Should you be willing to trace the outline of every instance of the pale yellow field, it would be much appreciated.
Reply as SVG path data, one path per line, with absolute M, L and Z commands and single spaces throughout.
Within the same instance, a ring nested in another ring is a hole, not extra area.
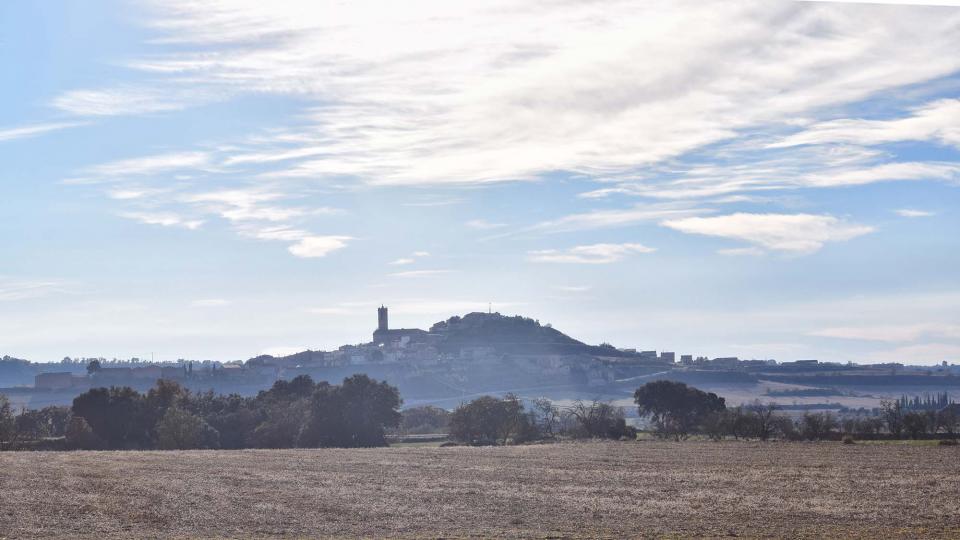
M 379 537 L 622 537 L 660 536 L 915 537 L 960 537 L 960 452 L 957 447 L 816 443 L 609 442 L 494 448 L 392 448 L 365 450 L 19 453 L 0 453 L 0 538 L 260 537 L 374 536 Z

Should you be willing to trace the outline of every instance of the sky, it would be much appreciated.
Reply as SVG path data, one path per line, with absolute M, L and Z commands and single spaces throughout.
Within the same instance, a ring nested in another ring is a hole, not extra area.
M 452 315 L 489 310 L 532 317 L 586 342 L 708 356 L 924 364 L 960 359 L 960 7 L 781 1 L 706 1 L 356 2 L 219 0 L 9 2 L 0 5 L 0 353 L 42 362 L 77 357 L 233 360 L 369 341 L 380 304 L 389 306 L 391 327 L 427 327 Z

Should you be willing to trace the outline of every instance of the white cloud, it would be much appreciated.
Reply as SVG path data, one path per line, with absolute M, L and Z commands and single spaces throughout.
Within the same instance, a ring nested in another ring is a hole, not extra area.
M 33 137 L 47 133 L 60 130 L 84 125 L 84 123 L 74 122 L 54 122 L 50 123 L 43 123 L 28 125 L 12 128 L 0 129 L 0 142 Z
M 481 219 L 476 219 L 465 222 L 465 226 L 472 229 L 483 230 L 489 230 L 501 228 L 506 225 L 502 223 L 496 223 Z
M 807 175 L 801 178 L 798 183 L 802 186 L 811 187 L 829 187 L 859 185 L 889 181 L 922 180 L 930 180 L 953 181 L 960 180 L 960 163 L 935 163 L 901 162 L 879 165 L 874 167 L 829 171 Z
M 666 204 L 646 204 L 626 209 L 598 210 L 568 215 L 556 219 L 541 222 L 533 226 L 529 230 L 553 233 L 619 227 L 627 226 L 645 222 L 693 215 L 710 211 L 705 209 L 695 208 L 686 205 Z
M 749 193 L 817 188 L 830 188 L 896 181 L 935 181 L 960 184 L 960 164 L 952 162 L 900 162 L 884 163 L 882 153 L 851 147 L 798 147 L 797 148 L 779 152 L 768 151 L 758 155 L 754 149 L 730 148 L 717 151 L 723 158 L 715 163 L 687 166 L 670 164 L 652 169 L 658 175 L 642 181 L 620 181 L 613 187 L 603 188 L 582 193 L 581 197 L 597 199 L 614 195 L 626 195 L 671 200 L 686 200 L 703 199 L 714 203 L 741 202 Z
M 304 236 L 288 248 L 289 252 L 298 257 L 305 258 L 312 258 L 323 257 L 332 252 L 343 248 L 347 246 L 347 241 L 352 239 L 346 236 L 311 236 Z
M 268 205 L 263 203 L 284 198 L 283 193 L 267 192 L 257 188 L 251 189 L 232 189 L 186 195 L 182 197 L 182 201 L 200 206 L 210 212 L 214 213 L 231 222 L 254 221 L 286 222 L 301 216 L 322 214 L 331 215 L 342 213 L 339 209 L 328 207 L 311 208 L 279 205 Z
M 559 2 L 524 6 L 507 1 L 480 4 L 432 1 L 391 8 L 370 1 L 336 5 L 303 0 L 279 5 L 237 0 L 212 3 L 172 0 L 154 3 L 156 45 L 172 44 L 166 51 L 129 64 L 154 78 L 154 89 L 124 87 L 73 91 L 55 100 L 55 106 L 80 114 L 135 113 L 175 109 L 190 103 L 254 93 L 293 95 L 316 104 L 304 123 L 227 157 L 229 163 L 273 164 L 272 175 L 314 178 L 345 175 L 372 184 L 456 184 L 535 179 L 557 170 L 596 176 L 616 176 L 733 138 L 752 127 L 789 124 L 826 108 L 850 103 L 883 91 L 946 76 L 960 69 L 957 11 L 852 5 L 769 2 Z
M 133 212 L 120 212 L 121 217 L 134 220 L 149 225 L 159 225 L 165 227 L 180 227 L 192 230 L 199 229 L 205 221 L 196 219 L 187 219 L 179 215 L 168 212 Z
M 533 262 L 556 263 L 601 264 L 606 264 L 619 261 L 631 254 L 655 252 L 655 248 L 651 248 L 637 243 L 627 243 L 619 244 L 601 243 L 599 244 L 577 246 L 566 250 L 554 250 L 556 249 L 532 251 L 528 253 L 528 260 Z
M 112 199 L 119 200 L 134 200 L 161 193 L 161 190 L 146 188 L 135 188 L 131 189 L 114 189 L 107 192 L 108 196 Z
M 779 148 L 810 144 L 842 143 L 847 144 L 873 145 L 901 141 L 933 141 L 960 148 L 960 99 L 942 99 L 912 110 L 912 116 L 891 120 L 838 119 L 815 124 L 802 131 L 770 145 L 769 148 Z
M 569 286 L 557 286 L 556 289 L 566 292 L 571 292 L 576 293 L 587 292 L 592 290 L 592 286 L 587 285 L 579 286 L 567 285 Z
M 928 211 L 912 209 L 899 209 L 894 212 L 902 217 L 913 218 L 926 217 L 930 217 L 935 215 L 935 213 Z
M 396 259 L 387 264 L 398 266 L 413 264 L 418 259 L 430 256 L 430 253 L 426 251 L 415 251 L 408 257 L 404 257 Z
M 881 4 L 891 4 L 901 6 L 905 5 L 926 6 L 960 6 L 960 1 L 956 0 L 840 0 L 839 1 L 843 3 Z M 838 0 L 805 0 L 809 2 L 821 2 L 838 3 Z
M 103 89 L 71 90 L 55 98 L 51 103 L 53 107 L 80 116 L 99 116 L 132 115 L 173 111 L 183 109 L 190 105 L 204 101 L 196 90 L 188 92 L 171 88 L 159 89 L 151 89 L 127 86 Z
M 231 303 L 229 301 L 224 299 L 218 298 L 211 298 L 207 299 L 201 299 L 191 302 L 191 307 L 221 307 L 229 305 Z
M 94 175 L 109 177 L 158 174 L 181 169 L 192 169 L 205 167 L 209 164 L 210 156 L 204 152 L 181 152 L 177 153 L 170 153 L 120 160 L 98 165 L 87 170 Z
M 698 217 L 664 221 L 661 225 L 689 234 L 698 234 L 745 241 L 764 249 L 784 252 L 797 255 L 809 254 L 818 251 L 825 243 L 843 241 L 872 232 L 872 227 L 846 223 L 832 216 L 826 215 L 794 214 L 759 214 L 738 213 L 729 215 L 703 218 Z

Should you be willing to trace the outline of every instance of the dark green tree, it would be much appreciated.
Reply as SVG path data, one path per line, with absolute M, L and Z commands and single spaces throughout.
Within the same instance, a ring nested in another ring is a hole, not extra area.
M 201 418 L 177 407 L 169 407 L 166 411 L 156 427 L 157 446 L 161 449 L 173 450 L 200 449 L 212 449 L 219 448 L 219 433 Z
M 529 438 L 531 433 L 531 421 L 518 398 L 509 395 L 502 399 L 491 396 L 481 396 L 468 403 L 459 405 L 453 412 L 450 419 L 450 436 L 456 440 L 472 444 L 505 444 L 512 439 L 516 442 Z
M 386 445 L 385 428 L 398 426 L 401 418 L 399 408 L 402 402 L 397 389 L 385 382 L 375 381 L 362 373 L 345 379 L 341 385 L 333 386 L 323 383 L 317 385 L 308 406 L 306 422 L 300 435 L 300 445 L 314 447 L 373 447 Z
M 95 388 L 74 398 L 72 409 L 73 415 L 84 417 L 96 436 L 102 440 L 111 449 L 137 449 L 148 448 L 152 446 L 151 432 L 154 425 L 153 417 L 143 396 L 129 387 L 113 387 L 109 388 Z
M 704 392 L 680 382 L 662 380 L 648 383 L 636 390 L 633 396 L 641 417 L 650 418 L 658 434 L 665 437 L 672 437 L 678 440 L 687 438 L 689 434 L 699 430 L 702 424 L 709 414 L 725 410 L 725 400 L 713 393 Z

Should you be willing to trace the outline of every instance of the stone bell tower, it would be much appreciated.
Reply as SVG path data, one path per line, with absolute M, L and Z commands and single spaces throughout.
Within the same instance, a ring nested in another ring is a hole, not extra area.
M 378 309 L 378 331 L 388 331 L 388 310 L 389 309 L 382 305 Z

